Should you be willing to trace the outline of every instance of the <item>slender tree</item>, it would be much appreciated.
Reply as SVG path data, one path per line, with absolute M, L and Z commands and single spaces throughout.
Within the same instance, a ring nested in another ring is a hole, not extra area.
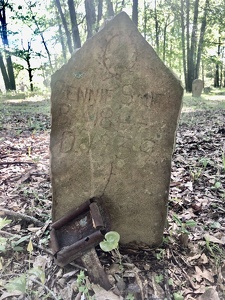
M 200 32 L 200 36 L 198 46 L 197 54 L 197 58 L 195 74 L 195 78 L 197 78 L 199 77 L 199 73 L 201 57 L 203 49 L 204 40 L 206 29 L 207 22 L 206 22 L 208 10 L 209 8 L 209 0 L 206 0 L 205 3 L 204 10 L 204 14 L 202 20 L 202 22 Z
M 138 26 L 138 0 L 133 0 L 132 11 L 132 18 L 133 22 L 137 25 L 135 26 Z
M 80 48 L 81 46 L 81 42 L 80 37 L 79 30 L 77 22 L 77 18 L 75 9 L 74 2 L 73 0 L 68 0 L 68 4 L 70 16 L 70 19 L 72 27 L 72 35 L 74 47 L 74 49 Z
M 7 28 L 6 13 L 6 9 L 7 5 L 9 7 L 8 1 L 2 0 L 0 0 L 0 19 L 1 29 L 0 27 L 2 41 L 3 45 L 3 50 L 1 54 L 0 61 L 1 73 L 2 71 L 3 78 L 5 85 L 6 90 L 16 90 L 16 86 L 14 73 L 12 61 L 11 56 L 9 50 L 9 46 Z M 6 62 L 7 68 L 4 66 L 4 62 L 2 53 L 6 54 L 5 55 Z
M 96 21 L 96 15 L 95 8 L 93 0 L 85 0 L 85 7 L 86 15 L 87 33 L 87 39 L 91 37 L 93 34 L 94 29 Z
M 62 10 L 61 3 L 60 5 L 60 0 L 55 0 L 55 4 L 59 12 L 62 22 L 65 32 L 67 40 L 67 43 L 70 54 L 72 54 L 73 50 L 72 42 L 70 33 L 68 27 L 66 19 Z
M 114 16 L 114 12 L 113 5 L 112 1 L 108 0 L 106 0 L 107 10 L 107 17 L 111 17 Z

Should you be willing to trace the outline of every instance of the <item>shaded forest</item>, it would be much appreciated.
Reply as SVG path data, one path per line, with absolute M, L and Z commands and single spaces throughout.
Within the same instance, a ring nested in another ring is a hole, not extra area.
M 0 0 L 0 22 L 1 42 L 0 47 L 1 89 L 6 91 L 13 90 L 21 91 L 28 90 L 34 91 L 49 86 L 51 74 L 69 59 L 75 49 L 80 48 L 86 39 L 90 38 L 111 18 L 122 11 L 126 11 L 132 19 L 144 37 L 153 47 L 164 63 L 174 71 L 183 82 L 187 92 L 191 91 L 192 81 L 197 78 L 203 79 L 205 87 L 225 87 L 224 55 L 225 27 L 224 14 L 225 0 L 156 0 L 152 1 L 124 0 L 87 0 L 83 1 L 75 0 L 51 0 L 47 1 L 33 0 L 24 0 L 19 3 L 15 0 Z

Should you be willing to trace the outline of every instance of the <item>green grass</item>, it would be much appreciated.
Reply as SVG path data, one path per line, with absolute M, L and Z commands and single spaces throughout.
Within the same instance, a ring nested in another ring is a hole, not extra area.
M 47 115 L 51 114 L 50 113 L 50 98 L 48 94 L 48 97 L 40 96 L 31 97 L 24 99 L 12 99 L 14 100 L 9 99 L 1 101 L 0 102 L 0 111 L 6 111 L 8 114 L 13 113 L 19 113 L 24 114 L 22 113 L 34 114 L 39 113 Z
M 24 99 L 24 94 L 19 94 L 7 93 L 7 95 L 0 95 L 0 110 L 7 110 L 8 113 L 18 112 L 25 113 L 29 113 L 31 114 L 36 113 L 40 113 L 50 115 L 50 93 L 49 93 L 34 95 L 36 94 L 27 94 Z M 225 88 L 220 89 L 213 89 L 207 94 L 203 93 L 201 97 L 197 98 L 192 97 L 191 93 L 185 93 L 183 99 L 183 105 L 182 112 L 188 112 L 206 110 L 218 110 L 225 109 Z
M 203 93 L 201 97 L 197 98 L 193 97 L 190 93 L 185 93 L 183 99 L 183 107 L 182 111 L 184 112 L 202 110 L 216 110 L 225 109 L 225 88 L 221 88 L 223 89 L 212 89 L 212 90 L 209 94 L 205 94 Z

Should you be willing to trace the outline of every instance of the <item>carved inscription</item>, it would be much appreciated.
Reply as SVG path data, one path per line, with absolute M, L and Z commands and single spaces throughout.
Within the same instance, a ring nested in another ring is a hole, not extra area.
M 62 153 L 66 153 L 70 152 L 73 148 L 75 140 L 75 136 L 73 132 L 67 131 L 66 131 L 62 134 L 60 152 Z
M 130 37 L 128 36 L 125 44 L 124 39 L 125 38 L 118 35 L 114 35 L 109 41 L 106 48 L 104 56 L 104 64 L 106 68 L 110 74 L 115 75 L 121 74 L 128 71 L 133 68 L 137 58 L 137 55 L 136 50 L 132 41 Z

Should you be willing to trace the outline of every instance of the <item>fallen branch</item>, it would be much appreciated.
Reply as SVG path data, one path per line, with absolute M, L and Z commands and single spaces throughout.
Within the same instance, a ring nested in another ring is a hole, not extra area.
M 58 300 L 57 296 L 51 291 L 48 287 L 37 280 L 33 278 L 29 278 L 32 279 L 30 280 L 37 284 L 41 286 L 46 289 L 46 291 L 50 294 L 52 294 L 50 295 L 54 298 L 52 299 Z
M 33 217 L 29 216 L 25 214 L 20 213 L 11 211 L 6 209 L 2 209 L 1 207 L 1 210 L 0 215 L 3 215 L 10 216 L 16 219 L 21 219 L 26 221 L 27 222 L 32 223 L 37 226 L 41 226 L 40 227 L 44 226 L 44 223 Z
M 10 165 L 14 165 L 17 164 L 21 165 L 22 164 L 35 165 L 35 163 L 31 162 L 25 162 L 19 161 L 15 161 L 13 162 L 0 162 L 0 165 L 8 165 L 6 166 Z

